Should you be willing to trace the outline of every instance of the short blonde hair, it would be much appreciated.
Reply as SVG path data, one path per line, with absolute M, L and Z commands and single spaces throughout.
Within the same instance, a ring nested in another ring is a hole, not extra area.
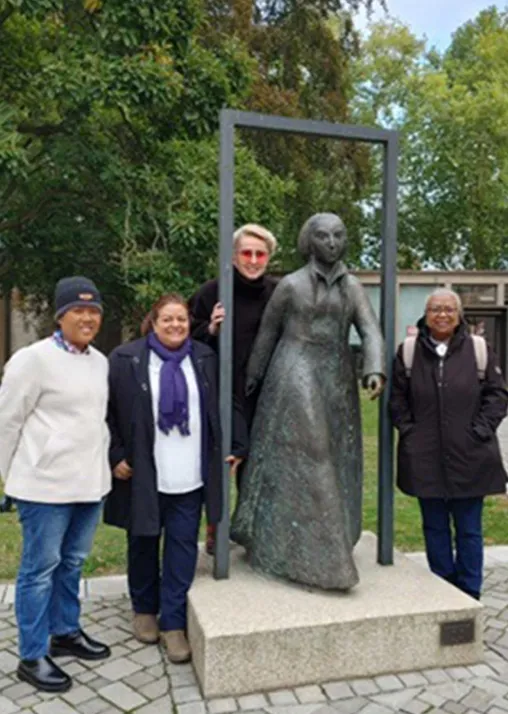
M 245 236 L 257 238 L 265 242 L 267 246 L 270 256 L 276 251 L 277 245 L 277 241 L 274 235 L 267 229 L 257 224 L 245 224 L 235 231 L 233 235 L 233 247 L 236 249 L 238 241 Z

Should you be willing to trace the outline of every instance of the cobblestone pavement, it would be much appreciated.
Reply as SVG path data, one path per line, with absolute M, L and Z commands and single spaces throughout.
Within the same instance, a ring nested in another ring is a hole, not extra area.
M 508 546 L 488 549 L 484 599 L 485 635 L 485 662 L 474 666 L 418 671 L 367 679 L 334 682 L 233 698 L 203 701 L 191 664 L 175 665 L 168 662 L 158 646 L 143 646 L 132 637 L 130 621 L 130 603 L 124 593 L 126 580 L 122 577 L 91 580 L 85 585 L 82 623 L 86 631 L 112 646 L 112 658 L 101 662 L 86 662 L 67 658 L 58 660 L 74 678 L 74 686 L 70 691 L 59 696 L 37 692 L 30 685 L 18 681 L 14 673 L 17 665 L 16 630 L 12 601 L 13 587 L 0 585 L 0 714 L 31 712 L 38 714 L 118 714 L 126 711 L 141 714 L 223 714 L 237 712 L 280 714 L 388 714 L 395 711 L 412 714 L 508 714 Z

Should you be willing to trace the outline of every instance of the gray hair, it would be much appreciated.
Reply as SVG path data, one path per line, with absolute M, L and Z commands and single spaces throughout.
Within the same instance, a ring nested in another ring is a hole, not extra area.
M 267 229 L 257 224 L 245 224 L 235 231 L 233 235 L 233 247 L 235 250 L 239 241 L 243 236 L 253 237 L 264 241 L 271 256 L 277 249 L 277 241 L 274 235 Z
M 312 216 L 305 222 L 300 231 L 298 238 L 298 250 L 305 259 L 309 258 L 311 251 L 311 237 L 318 223 L 324 218 L 333 218 L 339 221 L 344 227 L 345 236 L 347 237 L 346 230 L 343 221 L 338 215 L 331 213 L 317 213 Z
M 431 299 L 435 297 L 452 297 L 454 298 L 460 315 L 463 316 L 463 308 L 461 299 L 458 293 L 448 288 L 442 287 L 436 289 L 427 296 L 425 303 L 425 312 L 427 312 L 428 306 Z

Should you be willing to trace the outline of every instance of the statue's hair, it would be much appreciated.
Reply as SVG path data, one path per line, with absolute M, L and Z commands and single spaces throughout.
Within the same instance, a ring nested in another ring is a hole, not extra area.
M 427 312 L 428 306 L 431 299 L 435 297 L 454 297 L 458 310 L 460 316 L 464 315 L 463 314 L 463 308 L 461 299 L 458 293 L 448 288 L 443 287 L 439 287 L 430 293 L 427 297 L 425 303 L 425 312 Z
M 298 248 L 303 257 L 307 259 L 311 253 L 311 235 L 317 223 L 322 219 L 326 217 L 332 217 L 338 219 L 344 226 L 342 219 L 337 214 L 329 213 L 317 213 L 312 216 L 305 222 L 300 231 L 298 238 Z
M 245 224 L 235 231 L 233 235 L 233 247 L 235 249 L 239 240 L 244 236 L 257 238 L 265 242 L 265 243 L 271 256 L 276 251 L 277 245 L 277 241 L 274 235 L 267 229 L 257 224 Z

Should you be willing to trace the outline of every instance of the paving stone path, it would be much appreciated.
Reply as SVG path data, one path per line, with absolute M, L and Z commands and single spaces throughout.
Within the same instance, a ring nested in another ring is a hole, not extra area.
M 127 711 L 142 714 L 223 714 L 241 712 L 257 714 L 387 714 L 395 711 L 410 714 L 508 714 L 508 545 L 488 549 L 484 602 L 485 634 L 485 662 L 474 666 L 417 671 L 368 679 L 333 682 L 241 697 L 203 700 L 191 664 L 172 665 L 158 646 L 144 646 L 132 638 L 130 604 L 125 594 L 125 579 L 121 577 L 91 580 L 85 584 L 82 623 L 86 630 L 112 646 L 112 658 L 101 662 L 85 662 L 68 658 L 58 660 L 74 678 L 74 686 L 68 693 L 57 696 L 40 692 L 16 679 L 17 651 L 12 586 L 0 586 L 0 714 L 34 713 L 39 714 L 120 714 Z

